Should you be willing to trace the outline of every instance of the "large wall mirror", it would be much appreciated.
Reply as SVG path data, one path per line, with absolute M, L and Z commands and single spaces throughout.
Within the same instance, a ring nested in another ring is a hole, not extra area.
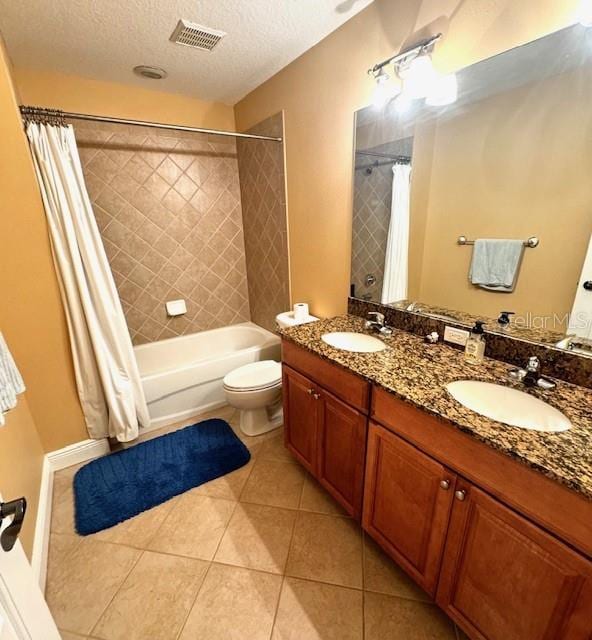
M 424 100 L 407 103 L 395 100 L 380 108 L 371 106 L 356 112 L 356 132 L 351 287 L 353 296 L 466 323 L 478 318 L 486 319 L 489 331 L 504 331 L 592 356 L 592 73 L 592 30 L 576 25 L 461 70 L 457 75 L 458 93 L 456 101 L 446 106 L 428 106 Z M 502 312 L 514 312 L 510 326 L 497 322 Z

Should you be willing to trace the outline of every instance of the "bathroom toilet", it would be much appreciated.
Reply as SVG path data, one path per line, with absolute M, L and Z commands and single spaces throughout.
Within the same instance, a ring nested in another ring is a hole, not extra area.
M 259 435 L 278 427 L 282 424 L 283 416 L 281 401 L 282 372 L 280 363 L 272 360 L 265 360 L 244 365 L 228 373 L 223 379 L 224 391 L 228 404 L 240 410 L 240 428 L 243 433 L 250 436 Z

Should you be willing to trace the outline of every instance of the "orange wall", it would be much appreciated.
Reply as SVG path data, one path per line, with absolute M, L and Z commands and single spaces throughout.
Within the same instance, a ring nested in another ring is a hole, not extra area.
M 411 44 L 419 38 L 441 31 L 446 37 L 437 47 L 433 62 L 443 71 L 454 70 L 546 34 L 573 22 L 578 0 L 464 0 L 377 0 L 370 6 L 247 96 L 235 106 L 236 127 L 241 131 L 283 109 L 285 116 L 291 278 L 293 300 L 310 302 L 313 314 L 328 316 L 345 311 L 349 283 L 352 207 L 352 178 L 353 112 L 368 104 L 373 85 L 366 72 L 374 63 L 393 54 L 404 44 Z
M 24 378 L 28 391 L 28 402 L 45 452 L 88 438 L 76 392 L 65 320 L 52 260 L 44 213 L 29 151 L 19 114 L 11 80 L 9 63 L 0 42 L 0 120 L 2 124 L 2 152 L 0 156 L 0 235 L 2 239 L 2 268 L 0 272 L 0 290 L 3 294 L 0 309 L 0 328 L 3 332 Z M 14 464 L 20 464 L 16 456 Z
M 41 106 L 68 111 L 183 125 L 230 130 L 234 131 L 235 125 L 233 108 L 221 103 L 214 103 L 176 94 L 157 91 L 158 82 L 147 80 L 149 88 L 142 88 L 58 73 L 20 68 L 15 68 L 14 78 L 22 104 Z

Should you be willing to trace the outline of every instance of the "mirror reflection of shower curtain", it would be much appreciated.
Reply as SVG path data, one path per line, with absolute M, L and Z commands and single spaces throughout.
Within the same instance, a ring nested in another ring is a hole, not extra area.
M 27 131 L 50 232 L 51 243 L 68 324 L 79 397 L 91 439 L 112 436 L 124 443 L 138 437 L 138 426 L 149 426 L 150 420 L 130 337 L 118 294 L 87 192 L 72 126 L 63 127 L 46 124 L 29 123 Z
M 395 302 L 407 298 L 408 288 L 408 262 L 409 240 L 410 210 L 410 184 L 411 166 L 407 164 L 396 164 L 392 166 L 393 176 L 391 211 L 386 250 L 383 283 L 381 298 L 382 304 Z

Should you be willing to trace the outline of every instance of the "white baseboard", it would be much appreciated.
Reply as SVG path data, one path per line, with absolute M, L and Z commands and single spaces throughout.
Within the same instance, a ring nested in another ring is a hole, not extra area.
M 31 566 L 43 593 L 45 590 L 50 530 L 52 506 L 53 486 L 53 471 L 47 456 L 45 456 L 43 462 L 38 508 L 31 560 Z
M 46 456 L 49 462 L 51 471 L 53 472 L 84 462 L 100 457 L 109 453 L 110 449 L 107 439 L 93 440 L 95 439 L 88 439 L 49 453 Z
M 50 532 L 53 489 L 53 473 L 62 469 L 106 455 L 110 451 L 107 439 L 97 440 L 88 439 L 46 454 L 43 462 L 39 501 L 31 561 L 33 571 L 43 593 L 45 589 Z

